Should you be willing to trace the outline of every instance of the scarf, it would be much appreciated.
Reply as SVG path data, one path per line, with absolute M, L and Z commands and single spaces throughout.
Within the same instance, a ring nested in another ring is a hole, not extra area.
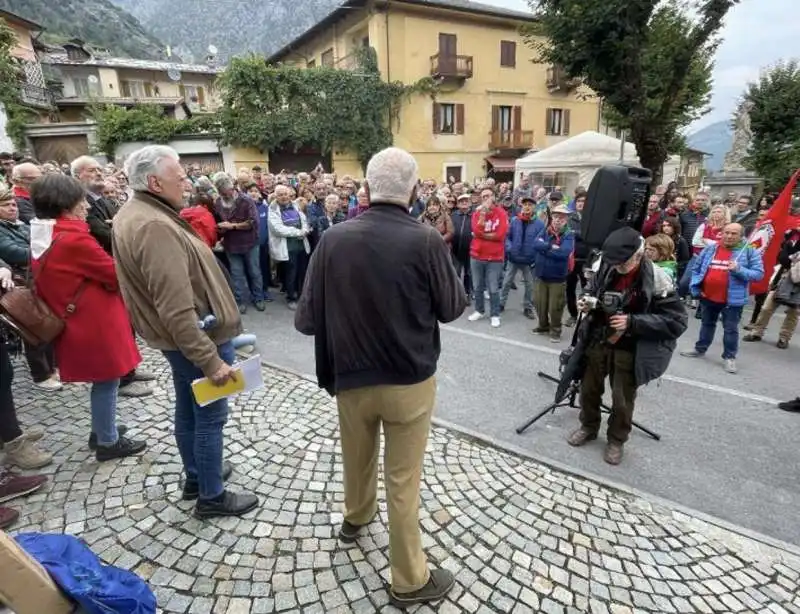
M 533 213 L 526 215 L 524 213 L 520 212 L 517 217 L 521 220 L 521 221 L 526 223 L 531 221 L 533 217 Z

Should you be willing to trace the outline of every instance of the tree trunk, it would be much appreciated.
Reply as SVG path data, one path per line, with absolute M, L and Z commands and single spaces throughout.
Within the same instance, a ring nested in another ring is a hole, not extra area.
M 651 171 L 652 175 L 652 190 L 654 191 L 656 187 L 660 185 L 663 175 L 663 166 L 668 158 L 668 153 L 665 140 L 661 136 L 654 131 L 646 128 L 645 129 L 632 131 L 632 137 L 633 141 L 636 146 L 640 161 L 643 167 Z

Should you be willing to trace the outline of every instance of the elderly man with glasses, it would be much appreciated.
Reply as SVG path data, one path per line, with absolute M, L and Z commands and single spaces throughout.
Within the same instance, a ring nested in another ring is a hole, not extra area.
M 33 206 L 30 199 L 30 185 L 37 179 L 42 176 L 42 172 L 38 166 L 32 163 L 26 162 L 13 167 L 11 176 L 11 180 L 13 187 L 13 195 L 17 205 L 19 220 L 28 225 L 35 216 Z

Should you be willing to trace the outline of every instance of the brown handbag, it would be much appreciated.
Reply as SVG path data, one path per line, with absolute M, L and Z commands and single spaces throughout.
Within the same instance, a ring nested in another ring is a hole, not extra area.
M 0 319 L 7 324 L 30 346 L 34 348 L 51 343 L 62 333 L 66 325 L 65 321 L 68 316 L 75 312 L 76 303 L 87 283 L 86 278 L 81 282 L 71 302 L 67 305 L 66 312 L 63 317 L 58 317 L 37 293 L 35 279 L 30 273 L 31 268 L 29 263 L 28 271 L 29 287 L 15 287 L 0 296 Z M 40 258 L 40 274 L 44 269 L 47 257 L 55 244 L 55 238 L 50 247 Z

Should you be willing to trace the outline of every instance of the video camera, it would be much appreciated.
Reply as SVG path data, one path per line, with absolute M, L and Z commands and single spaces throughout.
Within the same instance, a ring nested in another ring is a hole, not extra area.
M 594 310 L 599 306 L 606 314 L 613 315 L 622 312 L 625 302 L 625 297 L 624 293 L 613 291 L 604 291 L 597 297 L 586 295 L 580 298 L 589 305 L 590 310 Z

